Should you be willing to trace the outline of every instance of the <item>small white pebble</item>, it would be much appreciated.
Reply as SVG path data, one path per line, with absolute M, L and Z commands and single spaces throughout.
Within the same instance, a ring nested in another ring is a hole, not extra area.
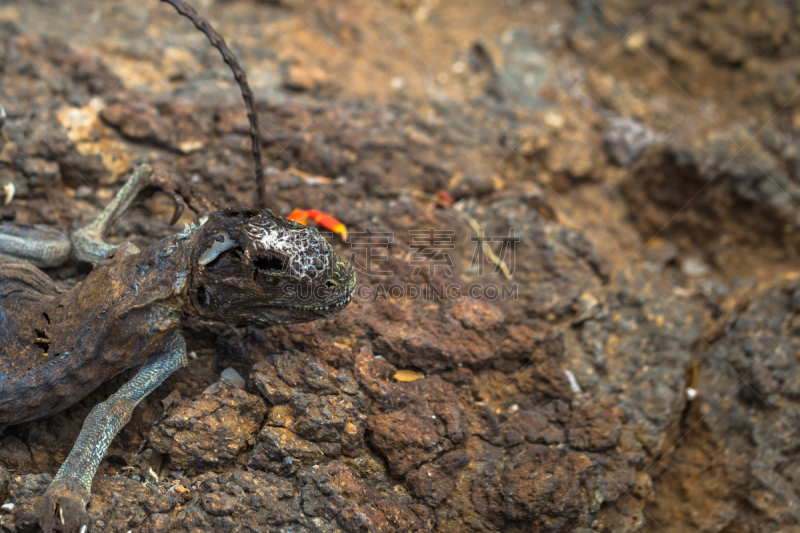
M 555 128 L 560 128 L 564 126 L 565 120 L 564 116 L 559 113 L 551 111 L 545 114 L 544 118 L 544 122 L 548 125 Z
M 10 204 L 14 197 L 15 193 L 15 186 L 13 183 L 9 183 L 4 186 L 5 196 L 4 205 Z
M 15 505 L 14 503 L 7 503 L 0 506 L 0 509 L 11 512 L 14 509 Z
M 631 50 L 639 49 L 645 44 L 647 40 L 647 36 L 642 32 L 638 32 L 628 36 L 625 40 L 624 44 L 626 49 Z
M 689 277 L 699 277 L 706 276 L 710 271 L 710 267 L 700 259 L 695 257 L 686 257 L 681 264 L 681 270 L 683 274 Z
M 519 408 L 518 404 L 514 404 L 509 407 L 508 412 L 510 414 L 516 413 L 519 409 Z
M 432 419 L 436 419 L 437 418 L 436 415 L 432 415 L 431 417 Z
M 454 62 L 451 68 L 452 72 L 456 74 L 459 74 L 463 72 L 466 68 L 466 63 L 463 61 L 459 60 L 459 61 Z
M 85 525 L 83 526 L 82 526 L 79 533 L 86 533 L 89 526 Z
M 193 360 L 196 359 L 197 359 L 197 354 L 195 351 L 192 351 L 188 352 L 188 357 Z
M 391 88 L 395 90 L 401 90 L 406 87 L 405 86 L 406 84 L 404 79 L 400 77 L 395 77 L 391 79 L 390 84 Z
M 572 392 L 576 394 L 584 394 L 574 374 L 569 370 L 563 370 L 568 379 Z
M 691 402 L 692 401 L 697 397 L 698 393 L 696 389 L 692 387 L 688 387 L 686 390 L 686 394 L 687 400 Z

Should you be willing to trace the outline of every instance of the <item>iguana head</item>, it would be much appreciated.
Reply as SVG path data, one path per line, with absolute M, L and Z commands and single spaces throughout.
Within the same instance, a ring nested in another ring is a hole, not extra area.
M 302 322 L 331 317 L 349 304 L 356 282 L 356 273 L 352 266 L 335 252 L 323 236 L 316 230 L 275 215 L 270 211 L 239 208 L 215 212 L 193 235 L 192 271 L 190 285 L 190 299 L 193 313 L 204 319 L 217 320 L 239 325 L 270 325 Z

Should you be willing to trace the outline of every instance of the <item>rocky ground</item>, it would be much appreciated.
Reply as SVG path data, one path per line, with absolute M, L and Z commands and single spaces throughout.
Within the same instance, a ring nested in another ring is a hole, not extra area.
M 800 209 L 800 6 L 793 2 L 692 0 L 527 1 L 371 0 L 208 0 L 196 2 L 241 58 L 258 99 L 271 208 L 286 216 L 296 207 L 324 209 L 348 225 L 350 241 L 330 237 L 335 247 L 360 267 L 355 301 L 333 320 L 263 330 L 189 321 L 185 334 L 195 359 L 144 400 L 112 446 L 95 479 L 90 509 L 95 531 L 468 532 L 784 532 L 800 530 L 800 364 L 800 273 L 796 268 Z M 3 219 L 75 229 L 96 215 L 137 163 L 149 161 L 190 181 L 221 206 L 255 205 L 247 120 L 231 74 L 201 34 L 158 1 L 6 1 L 0 7 L 0 102 L 8 112 L 0 158 L 0 184 L 14 183 L 17 197 L 0 211 Z M 9 532 L 36 530 L 28 514 L 68 453 L 88 412 L 130 377 L 121 375 L 60 416 L 6 429 L 0 437 L 0 504 L 0 527 Z M 193 220 L 189 211 L 172 227 L 170 200 L 156 194 L 137 207 L 110 236 L 147 245 Z M 478 227 L 512 270 L 507 277 L 475 250 Z M 49 273 L 67 288 L 86 276 L 85 267 L 71 264 Z M 417 238 L 434 228 L 441 253 L 420 258 Z M 204 393 L 231 366 L 246 379 Z M 407 287 L 444 287 L 444 294 L 415 297 Z

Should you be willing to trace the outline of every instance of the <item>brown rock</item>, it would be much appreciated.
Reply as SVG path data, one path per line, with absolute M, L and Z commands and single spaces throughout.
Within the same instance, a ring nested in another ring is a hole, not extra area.
M 9 495 L 10 475 L 8 471 L 4 467 L 0 465 L 0 502 L 5 502 Z
M 22 162 L 22 170 L 30 179 L 29 184 L 32 186 L 53 186 L 62 179 L 59 165 L 57 162 L 38 157 L 25 157 Z
M 406 483 L 413 495 L 422 500 L 426 504 L 435 508 L 446 498 L 451 494 L 454 488 L 454 483 L 438 466 L 432 465 L 424 465 L 406 477 Z
M 600 451 L 615 446 L 618 441 L 622 431 L 622 425 L 619 419 L 606 409 L 596 404 L 591 404 L 572 414 L 573 415 L 567 429 L 568 443 L 575 448 L 592 451 Z
M 398 407 L 407 403 L 409 399 L 407 394 L 402 387 L 391 382 L 392 368 L 389 364 L 376 358 L 368 348 L 361 348 L 355 356 L 354 370 L 356 379 L 366 390 L 368 395 L 386 407 Z
M 8 436 L 0 440 L 0 461 L 6 468 L 17 471 L 28 471 L 32 458 L 31 452 L 27 446 L 17 437 Z
M 147 530 L 151 533 L 167 533 L 172 530 L 170 516 L 167 514 L 156 513 L 149 516 L 146 522 L 147 526 Z
M 258 363 L 253 368 L 252 377 L 258 389 L 271 403 L 277 404 L 289 401 L 291 390 L 295 389 L 302 392 L 320 395 L 336 394 L 340 392 L 351 395 L 358 393 L 358 384 L 349 372 L 345 370 L 337 370 L 317 358 L 295 350 L 273 355 Z
M 290 90 L 299 91 L 306 91 L 314 89 L 325 83 L 327 76 L 323 69 L 291 63 L 286 65 L 282 68 L 283 80 L 283 86 Z
M 329 520 L 337 520 L 344 530 L 356 532 L 369 531 L 379 531 L 394 532 L 406 531 L 425 532 L 432 526 L 433 518 L 428 507 L 415 504 L 411 498 L 401 493 L 386 493 L 380 492 L 362 480 L 355 471 L 340 461 L 332 461 L 324 465 L 318 465 L 298 471 L 298 477 L 302 484 L 303 502 L 303 512 L 310 516 L 325 518 Z
M 126 101 L 109 104 L 101 110 L 101 117 L 106 123 L 119 129 L 121 134 L 133 140 L 152 143 L 161 146 L 169 146 L 173 133 L 170 126 L 155 107 L 142 101 Z
M 552 338 L 552 327 L 544 321 L 536 321 L 530 325 L 509 325 L 506 329 L 506 337 L 501 343 L 500 347 L 502 356 L 507 358 L 527 360 L 536 354 L 537 349 L 544 345 L 550 351 L 554 349 L 544 344 Z
M 303 439 L 296 434 L 284 428 L 265 427 L 258 436 L 258 442 L 248 458 L 247 465 L 251 468 L 266 470 L 286 475 L 290 475 L 302 468 L 318 463 L 323 457 L 323 453 L 317 445 L 312 442 Z
M 381 511 L 368 506 L 363 506 L 353 503 L 351 503 L 343 509 L 339 517 L 339 522 L 345 530 L 350 533 L 359 533 L 363 531 L 392 533 L 395 530 Z
M 505 446 L 514 446 L 525 441 L 533 443 L 556 444 L 566 442 L 565 433 L 561 426 L 551 422 L 546 415 L 539 411 L 520 410 L 507 418 L 501 425 L 501 432 L 505 435 Z
M 505 319 L 502 311 L 495 306 L 487 302 L 468 299 L 464 299 L 458 301 L 453 304 L 450 311 L 453 317 L 458 320 L 467 328 L 479 331 L 487 331 L 493 329 L 503 323 Z
M 561 527 L 569 518 L 576 517 L 581 504 L 580 483 L 565 452 L 540 445 L 523 445 L 511 453 L 505 462 L 502 478 L 505 513 L 509 519 L 540 520 L 549 528 Z
M 203 495 L 202 500 L 202 504 L 205 511 L 212 515 L 219 516 L 229 515 L 233 512 L 238 499 L 225 493 L 216 492 Z
M 349 371 L 342 369 L 335 369 L 316 357 L 295 350 L 271 356 L 256 364 L 251 375 L 257 389 L 274 405 L 267 424 L 288 429 L 304 439 L 317 443 L 324 452 L 338 455 L 337 448 L 347 454 L 356 454 L 363 446 L 364 433 L 368 400 L 359 390 L 358 383 Z M 324 443 L 334 445 L 324 447 Z
M 197 113 L 193 103 L 186 100 L 179 99 L 158 105 L 158 112 L 169 126 L 170 134 L 170 147 L 176 149 L 185 154 L 191 153 L 202 149 L 207 142 L 206 133 L 211 129 L 213 119 L 211 115 Z
M 155 493 L 148 495 L 145 501 L 145 507 L 149 513 L 153 514 L 156 513 L 167 513 L 173 509 L 177 504 L 178 496 L 173 492 L 166 492 L 164 493 Z
M 371 435 L 371 443 L 386 456 L 391 470 L 397 475 L 404 476 L 413 469 L 447 451 L 465 438 L 468 432 L 466 422 L 463 418 L 463 410 L 458 402 L 455 387 L 437 377 L 397 385 L 406 390 L 411 400 L 405 407 L 394 410 L 385 410 L 381 408 L 374 408 L 367 422 Z
M 437 462 L 437 463 L 444 473 L 451 477 L 455 478 L 459 471 L 470 463 L 470 457 L 465 453 L 461 451 L 452 451 L 444 454 Z
M 305 438 L 317 442 L 340 442 L 345 452 L 354 453 L 362 447 L 366 417 L 364 413 L 366 409 L 365 397 L 361 396 L 352 397 L 347 395 L 321 396 L 294 394 L 292 398 L 291 404 L 297 414 L 297 419 L 292 426 L 293 430 Z
M 535 398 L 543 400 L 554 399 L 559 399 L 567 401 L 572 400 L 573 394 L 568 378 L 555 359 L 546 359 L 532 363 L 526 367 L 515 377 L 520 389 Z
M 168 453 L 173 464 L 178 468 L 190 471 L 218 467 L 224 465 L 237 457 L 253 439 L 264 417 L 266 406 L 260 398 L 237 389 L 226 389 L 215 395 L 201 395 L 193 399 L 181 400 L 169 411 L 169 415 L 151 431 L 150 438 L 153 449 L 161 453 Z

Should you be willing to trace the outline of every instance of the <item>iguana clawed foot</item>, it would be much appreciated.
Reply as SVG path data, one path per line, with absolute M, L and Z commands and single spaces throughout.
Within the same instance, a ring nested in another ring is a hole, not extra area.
M 67 533 L 87 533 L 89 529 L 89 516 L 86 507 L 90 499 L 89 492 L 77 480 L 61 479 L 53 482 L 42 497 L 41 501 L 35 511 L 40 525 L 44 533 L 62 532 Z
M 207 219 L 209 214 L 217 210 L 217 208 L 213 202 L 201 193 L 196 187 L 181 180 L 181 178 L 173 174 L 156 170 L 149 180 L 149 187 L 153 189 L 160 190 L 171 198 L 174 204 L 174 212 L 169 224 L 175 224 L 182 214 L 187 205 L 197 216 L 201 223 Z

